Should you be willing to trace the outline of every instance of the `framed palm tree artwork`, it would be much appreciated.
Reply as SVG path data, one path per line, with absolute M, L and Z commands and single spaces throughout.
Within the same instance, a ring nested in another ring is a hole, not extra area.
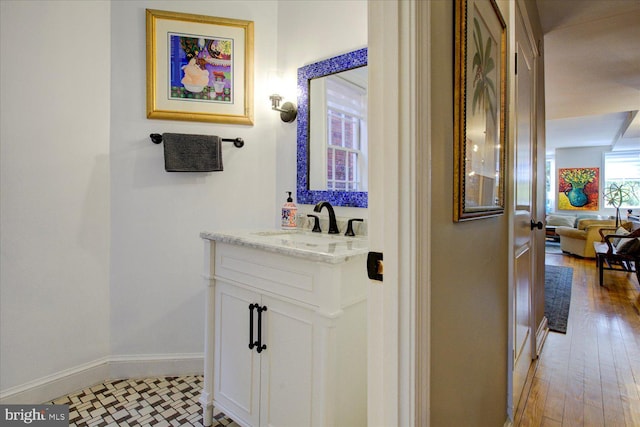
M 454 222 L 463 221 L 501 215 L 505 210 L 505 178 L 506 110 L 506 25 L 495 0 L 455 0 L 455 29 L 454 143 Z

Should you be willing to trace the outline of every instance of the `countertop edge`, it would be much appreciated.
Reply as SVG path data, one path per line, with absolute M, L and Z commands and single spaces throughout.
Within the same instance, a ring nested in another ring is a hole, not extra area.
M 200 238 L 207 240 L 247 247 L 260 250 L 264 250 L 269 252 L 308 260 L 333 264 L 337 264 L 345 262 L 353 258 L 365 256 L 369 249 L 354 250 L 352 254 L 337 254 L 321 253 L 294 247 L 283 246 L 271 243 L 265 239 L 251 238 L 249 230 L 237 230 L 235 231 L 217 231 L 219 232 L 204 231 L 200 232 Z

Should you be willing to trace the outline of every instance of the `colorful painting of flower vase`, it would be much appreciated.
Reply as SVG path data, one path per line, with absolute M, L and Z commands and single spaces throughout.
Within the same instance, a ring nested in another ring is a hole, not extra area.
M 560 168 L 558 171 L 558 210 L 598 210 L 599 194 L 599 168 Z
M 213 102 L 232 103 L 233 85 L 232 55 L 233 47 L 233 40 L 220 38 L 213 39 L 169 33 L 170 57 L 169 65 L 170 69 L 169 92 L 169 99 L 193 100 L 204 102 Z

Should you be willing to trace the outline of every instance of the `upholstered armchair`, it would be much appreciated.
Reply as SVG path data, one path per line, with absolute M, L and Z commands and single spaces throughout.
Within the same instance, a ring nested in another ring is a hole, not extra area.
M 602 238 L 600 231 L 603 228 L 613 228 L 612 234 L 615 232 L 615 220 L 582 219 L 578 221 L 576 228 L 563 226 L 556 227 L 556 234 L 560 236 L 560 246 L 562 251 L 585 258 L 595 258 L 594 242 L 600 242 Z

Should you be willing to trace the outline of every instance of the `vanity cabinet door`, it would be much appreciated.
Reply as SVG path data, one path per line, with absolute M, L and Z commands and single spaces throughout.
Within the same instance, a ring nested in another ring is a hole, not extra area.
M 215 308 L 214 394 L 215 403 L 224 408 L 226 414 L 243 425 L 259 426 L 260 406 L 260 355 L 254 350 L 248 348 L 254 337 L 250 337 L 250 313 L 249 306 L 259 301 L 261 296 L 257 293 L 219 281 L 216 285 Z M 254 319 L 254 336 L 256 332 Z
M 252 426 L 291 426 L 300 427 L 311 426 L 312 405 L 314 333 L 313 322 L 313 311 L 289 302 L 218 281 L 216 285 L 214 375 L 214 401 L 225 413 L 240 424 Z M 260 334 L 260 345 L 266 346 L 259 354 L 256 345 Z M 249 310 L 249 306 L 258 306 L 263 310 L 260 314 L 256 308 Z
M 286 301 L 263 295 L 262 304 L 268 308 L 263 315 L 263 340 L 267 347 L 261 354 L 261 425 L 277 427 L 293 426 L 300 427 L 311 426 L 313 386 L 314 371 L 313 367 L 314 339 L 313 311 Z

